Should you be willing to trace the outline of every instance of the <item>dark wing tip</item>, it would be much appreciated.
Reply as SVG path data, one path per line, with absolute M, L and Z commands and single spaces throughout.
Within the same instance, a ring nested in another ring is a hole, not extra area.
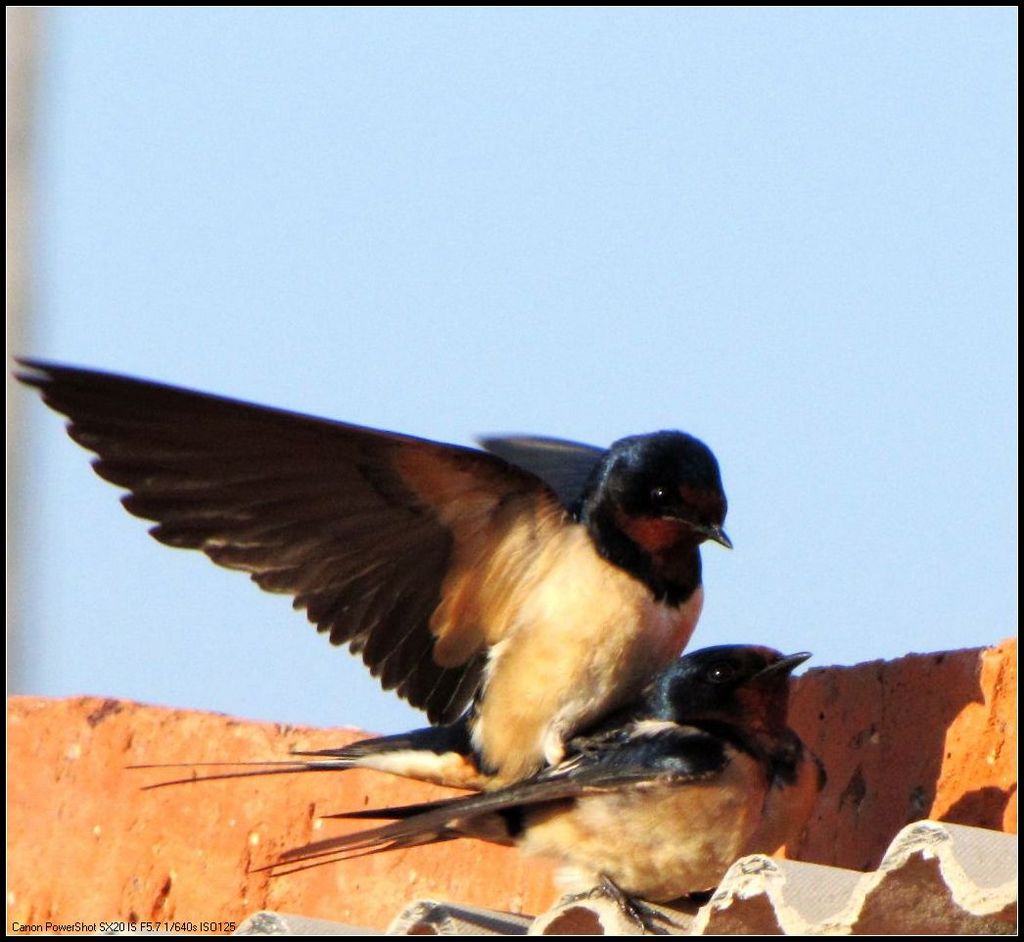
M 23 369 L 14 373 L 19 380 L 32 384 L 54 380 L 61 376 L 88 375 L 113 375 L 104 371 L 88 368 L 71 366 L 33 357 L 14 357 L 14 362 Z
M 85 401 L 94 404 L 97 393 L 108 395 L 114 391 L 121 392 L 135 388 L 150 387 L 156 390 L 174 391 L 172 387 L 104 370 L 56 363 L 32 357 L 15 357 L 14 362 L 21 368 L 13 372 L 14 378 L 21 383 L 39 390 L 43 401 L 54 410 L 70 417 L 68 409 L 73 407 L 79 412 Z
M 14 378 L 23 384 L 42 389 L 51 378 L 49 371 L 49 365 L 44 361 L 26 357 L 15 357 L 14 362 L 22 369 L 18 369 L 13 372 Z

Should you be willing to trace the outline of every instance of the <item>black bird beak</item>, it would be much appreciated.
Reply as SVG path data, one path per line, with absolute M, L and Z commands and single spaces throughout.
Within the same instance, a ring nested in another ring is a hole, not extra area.
M 716 525 L 708 525 L 706 526 L 687 521 L 688 525 L 696 532 L 705 537 L 705 539 L 711 540 L 729 549 L 733 549 L 733 545 L 730 539 L 721 527 Z
M 730 539 L 721 527 L 717 526 L 713 526 L 709 528 L 709 539 L 713 540 L 728 549 L 732 549 L 733 545 Z
M 810 652 L 800 652 L 795 654 L 784 656 L 761 671 L 757 676 L 761 677 L 771 674 L 789 674 L 797 667 L 813 656 Z

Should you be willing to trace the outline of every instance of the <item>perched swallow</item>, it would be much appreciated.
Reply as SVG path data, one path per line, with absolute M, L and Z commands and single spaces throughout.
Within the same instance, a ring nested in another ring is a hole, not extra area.
M 466 837 L 519 846 L 525 853 L 557 859 L 569 869 L 560 876 L 574 890 L 608 880 L 629 896 L 660 902 L 713 888 L 737 857 L 754 852 L 770 853 L 800 834 L 825 778 L 819 762 L 787 724 L 789 673 L 811 655 L 804 653 L 787 656 L 765 647 L 729 645 L 707 648 L 685 656 L 662 673 L 635 708 L 568 742 L 565 761 L 521 782 L 481 794 L 401 807 L 343 813 L 332 818 L 391 818 L 393 823 L 311 844 L 288 853 L 270 869 L 288 873 L 355 855 Z
M 684 649 L 699 617 L 702 600 L 700 544 L 708 539 L 731 546 L 722 528 L 727 506 L 717 462 L 707 446 L 688 434 L 671 430 L 622 439 L 606 450 L 552 439 L 500 438 L 485 440 L 486 452 L 321 419 L 112 374 L 24 359 L 19 380 L 38 389 L 47 404 L 69 418 L 68 435 L 98 456 L 92 466 L 101 477 L 130 491 L 121 501 L 130 513 L 157 523 L 150 534 L 169 546 L 201 550 L 218 565 L 248 572 L 261 589 L 285 593 L 334 644 L 347 643 L 387 688 L 426 711 L 431 723 L 453 723 L 471 703 L 467 724 L 472 743 L 493 784 L 512 782 L 562 758 L 565 739 L 624 703 Z

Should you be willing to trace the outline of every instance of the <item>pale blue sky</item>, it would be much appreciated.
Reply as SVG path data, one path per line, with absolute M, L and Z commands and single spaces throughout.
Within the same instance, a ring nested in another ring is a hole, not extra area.
M 604 444 L 624 435 L 676 426 L 706 439 L 721 460 L 735 551 L 705 550 L 706 607 L 694 645 L 747 640 L 816 653 L 812 666 L 991 643 L 1016 632 L 1016 9 L 871 9 L 794 10 L 48 10 L 40 91 L 36 303 L 27 352 L 463 444 L 479 433 L 530 431 Z M 22 557 L 30 568 L 17 604 L 30 649 L 23 691 L 53 695 L 92 693 L 291 722 L 400 730 L 421 717 L 378 689 L 357 660 L 330 645 L 289 604 L 195 554 L 160 547 L 87 466 L 87 454 L 64 437 L 58 418 L 32 403 Z

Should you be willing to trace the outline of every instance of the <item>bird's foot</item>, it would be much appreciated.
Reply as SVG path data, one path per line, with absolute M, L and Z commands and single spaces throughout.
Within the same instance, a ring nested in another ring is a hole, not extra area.
M 575 903 L 592 902 L 596 900 L 605 900 L 613 905 L 618 914 L 627 924 L 615 933 L 632 930 L 632 934 L 667 934 L 666 923 L 673 924 L 665 913 L 648 905 L 641 900 L 629 897 L 615 882 L 606 876 L 602 876 L 599 883 L 588 890 L 566 896 L 560 901 L 559 909 Z M 617 927 L 605 927 L 613 930 Z

